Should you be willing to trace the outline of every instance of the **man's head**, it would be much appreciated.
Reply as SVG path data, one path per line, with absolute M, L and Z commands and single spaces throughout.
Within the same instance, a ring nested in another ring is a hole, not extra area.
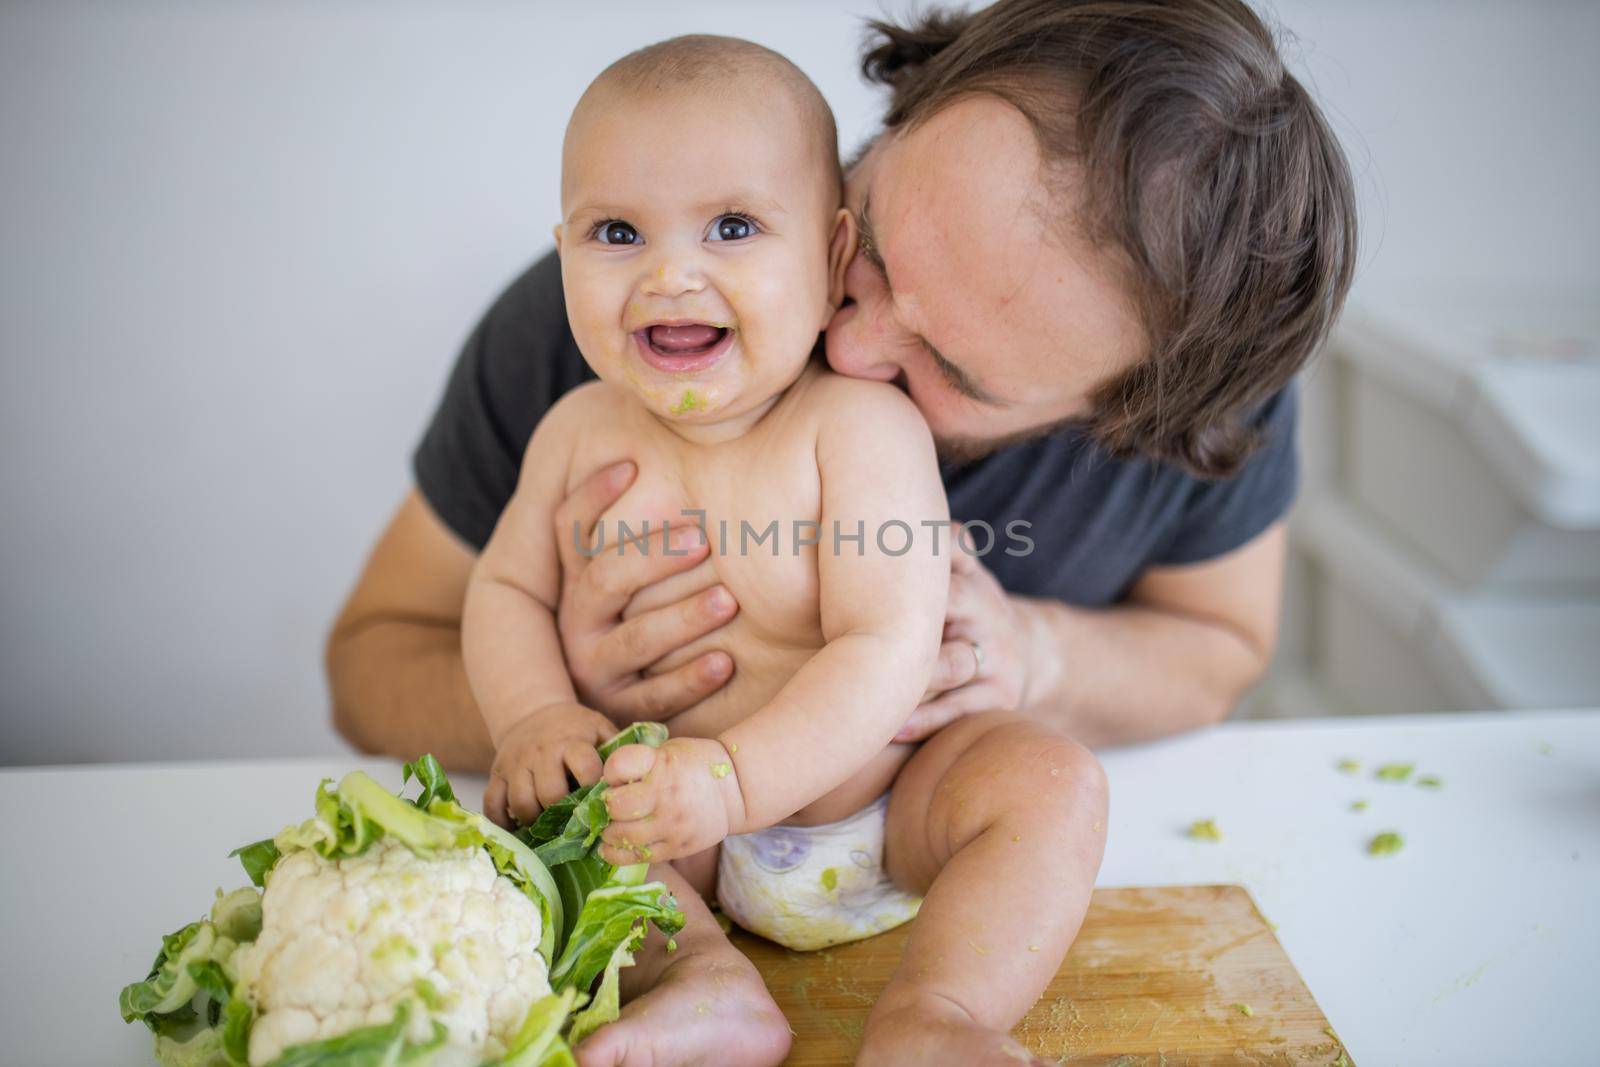
M 585 92 L 568 125 L 563 151 L 562 222 L 555 228 L 571 328 L 587 361 L 602 379 L 632 389 L 658 416 L 686 425 L 721 423 L 759 414 L 802 372 L 819 332 L 842 300 L 843 270 L 854 248 L 851 216 L 840 207 L 840 174 L 834 122 L 826 103 L 806 76 L 779 54 L 744 40 L 696 35 L 672 39 L 632 53 L 607 68 Z
M 948 457 L 965 457 L 1072 422 L 1116 454 L 1153 455 L 1207 477 L 1231 474 L 1254 444 L 1248 417 L 1301 367 L 1327 333 L 1349 288 L 1355 253 L 1355 205 L 1348 165 L 1316 106 L 1281 64 L 1269 32 L 1241 0 L 1003 0 L 975 14 L 934 13 L 908 28 L 878 22 L 862 70 L 892 91 L 885 131 L 847 175 L 847 201 L 860 219 L 861 251 L 846 271 L 846 303 L 828 329 L 828 360 L 840 373 L 898 381 L 918 403 Z

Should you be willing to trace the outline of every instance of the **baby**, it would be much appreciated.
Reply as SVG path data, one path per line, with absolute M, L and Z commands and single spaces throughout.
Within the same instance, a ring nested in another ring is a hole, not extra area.
M 572 786 L 605 777 L 610 818 L 601 854 L 610 862 L 668 862 L 744 927 L 799 950 L 866 937 L 909 920 L 920 899 L 893 886 L 883 866 L 888 790 L 915 747 L 891 742 L 922 697 L 940 645 L 952 544 L 931 435 L 911 401 L 891 385 L 833 375 L 812 351 L 838 304 L 856 239 L 853 218 L 842 206 L 835 128 L 825 101 L 801 71 L 769 49 L 726 38 L 688 37 L 630 54 L 602 73 L 580 100 L 565 134 L 558 247 L 571 330 L 598 381 L 573 390 L 549 411 L 532 436 L 517 489 L 475 568 L 464 611 L 463 652 L 470 682 L 497 751 L 484 807 L 494 819 L 526 823 Z M 721 584 L 742 606 L 734 621 L 669 658 L 666 668 L 720 647 L 739 668 L 724 688 L 671 720 L 672 738 L 659 749 L 630 745 L 601 764 L 594 746 L 624 725 L 580 704 L 566 672 L 555 620 L 564 552 L 663 550 L 663 538 L 623 543 L 619 538 L 671 526 L 667 551 L 707 553 L 696 568 L 649 591 L 662 604 Z M 1019 912 L 1038 906 L 1037 889 L 998 886 L 1000 867 L 937 885 L 913 939 L 931 953 L 972 940 L 971 917 L 1013 902 Z M 594 472 L 624 459 L 636 464 L 637 478 L 593 531 L 557 530 L 554 517 L 562 499 Z M 945 858 L 916 838 L 895 842 L 905 871 L 937 870 Z M 787 1035 L 775 1050 L 719 1049 L 718 1062 L 770 1062 L 782 1056 Z M 983 934 L 991 952 L 1027 955 L 1030 946 Z M 684 1017 L 649 1019 L 666 1044 Z M 678 1062 L 658 1048 L 653 1063 Z M 641 958 L 641 975 L 662 970 Z

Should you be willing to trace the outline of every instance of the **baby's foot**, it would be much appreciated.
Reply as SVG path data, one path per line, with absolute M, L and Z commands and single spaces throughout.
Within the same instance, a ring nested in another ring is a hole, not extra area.
M 1007 1034 L 979 1026 L 965 1010 L 951 1000 L 932 994 L 886 995 L 868 1016 L 856 1067 L 894 1067 L 898 1065 L 959 1064 L 986 1067 L 1054 1067 L 1053 1063 L 1036 1056 Z
M 719 949 L 687 955 L 666 967 L 654 988 L 624 1006 L 620 1018 L 591 1035 L 575 1051 L 581 1067 L 676 1067 L 711 1063 L 733 1067 L 770 1067 L 781 1062 L 788 1052 L 792 1035 L 785 1018 L 769 994 L 752 962 L 729 944 L 725 952 Z

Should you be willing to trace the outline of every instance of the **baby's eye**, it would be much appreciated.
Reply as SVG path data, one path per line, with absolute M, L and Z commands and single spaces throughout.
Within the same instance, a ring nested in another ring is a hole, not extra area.
M 738 241 L 754 235 L 757 231 L 755 223 L 747 217 L 736 214 L 729 214 L 718 217 L 712 224 L 708 239 L 714 241 Z
M 609 220 L 596 226 L 594 234 L 595 238 L 603 244 L 614 245 L 631 245 L 640 243 L 639 235 L 632 225 L 626 222 L 618 220 Z

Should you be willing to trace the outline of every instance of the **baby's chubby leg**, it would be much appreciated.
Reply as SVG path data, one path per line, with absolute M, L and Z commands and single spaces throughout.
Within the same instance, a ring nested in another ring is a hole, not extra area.
M 619 1019 L 594 1033 L 574 1051 L 581 1067 L 671 1067 L 717 1063 L 743 1067 L 768 1067 L 783 1061 L 792 1037 L 786 1020 L 767 991 L 753 963 L 728 941 L 696 888 L 669 864 L 656 864 L 648 874 L 668 884 L 688 922 L 676 938 L 676 950 L 668 954 L 663 936 L 652 928 L 632 967 L 622 970 L 622 1012 Z
M 1042 993 L 1058 969 L 1085 914 L 1104 847 L 1108 789 L 1100 765 L 1085 748 L 1059 734 L 1013 715 L 990 713 L 963 718 L 927 741 L 901 772 L 892 789 L 887 819 L 885 867 L 899 886 L 926 894 L 902 961 L 868 1018 L 859 1065 L 1039 1062 L 1007 1034 Z

